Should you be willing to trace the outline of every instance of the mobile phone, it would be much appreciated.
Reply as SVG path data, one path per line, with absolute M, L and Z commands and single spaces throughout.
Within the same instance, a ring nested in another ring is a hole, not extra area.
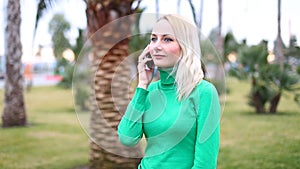
M 146 64 L 146 69 L 149 70 L 155 69 L 154 68 L 155 66 L 153 60 L 149 60 L 151 61 L 148 61 L 144 64 Z M 146 57 L 147 58 L 152 58 L 149 52 L 148 54 L 147 52 Z

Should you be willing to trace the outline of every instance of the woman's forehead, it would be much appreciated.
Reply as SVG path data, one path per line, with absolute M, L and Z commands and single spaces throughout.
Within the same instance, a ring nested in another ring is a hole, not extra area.
M 157 35 L 168 35 L 175 36 L 175 34 L 172 27 L 168 21 L 164 19 L 161 20 L 156 23 L 155 24 L 152 31 L 152 34 Z

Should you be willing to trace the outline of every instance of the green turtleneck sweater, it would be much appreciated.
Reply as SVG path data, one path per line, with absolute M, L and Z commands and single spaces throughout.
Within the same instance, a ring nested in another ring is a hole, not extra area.
M 217 92 L 214 86 L 206 80 L 202 80 L 195 88 L 188 98 L 178 101 L 174 79 L 167 71 L 160 70 L 160 80 L 150 84 L 147 90 L 140 88 L 136 89 L 134 96 L 129 104 L 125 113 L 118 127 L 119 141 L 126 146 L 132 146 L 137 145 L 144 133 L 147 143 L 145 151 L 145 155 L 141 161 L 138 169 L 215 169 L 217 165 L 219 147 L 220 125 L 220 106 Z

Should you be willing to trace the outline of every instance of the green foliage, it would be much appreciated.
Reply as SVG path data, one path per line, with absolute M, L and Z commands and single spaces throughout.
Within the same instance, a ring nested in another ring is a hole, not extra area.
M 298 46 L 297 45 L 297 40 L 296 36 L 292 36 L 289 43 L 290 43 L 288 48 L 286 48 L 283 50 L 285 55 L 289 57 L 294 57 L 300 59 L 300 47 Z
M 268 54 L 267 43 L 264 41 L 259 44 L 260 45 L 256 45 L 249 47 L 244 45 L 238 53 L 240 57 L 241 56 L 239 61 L 243 66 L 244 67 L 243 71 L 246 71 L 252 77 L 259 75 L 261 72 L 262 74 L 262 69 L 266 64 L 267 66 L 267 58 Z
M 219 56 L 217 51 L 216 50 L 216 49 L 210 40 L 211 39 L 206 39 L 202 38 L 201 43 L 200 41 L 201 51 L 202 57 L 201 57 L 205 65 L 212 64 L 220 65 L 222 60 L 221 56 Z
M 289 64 L 285 64 L 282 66 L 276 63 L 268 63 L 267 59 L 268 55 L 267 42 L 263 41 L 258 45 L 250 46 L 244 45 L 239 49 L 238 54 L 239 58 L 238 61 L 239 65 L 230 69 L 229 74 L 240 79 L 251 79 L 251 89 L 248 97 L 250 105 L 255 107 L 257 113 L 264 113 L 266 104 L 270 102 L 270 108 L 270 112 L 276 111 L 276 108 L 280 99 L 282 91 L 294 92 L 299 90 L 299 83 L 300 79 L 299 75 L 295 71 Z
M 58 86 L 65 88 L 70 88 L 72 87 L 73 75 L 74 69 L 74 65 L 72 64 L 66 63 L 68 64 L 65 64 L 62 68 L 61 66 L 62 70 L 60 73 L 62 75 L 62 79 L 58 84 Z
M 228 32 L 225 37 L 224 40 L 224 55 L 227 62 L 227 58 L 226 55 L 227 57 L 230 53 L 234 52 L 237 53 L 241 45 L 238 43 L 234 36 L 232 32 Z
M 71 47 L 73 52 L 74 52 L 75 56 L 75 61 L 77 61 L 78 56 L 82 53 L 83 55 L 85 51 L 86 52 L 83 48 L 84 44 L 85 40 L 84 42 L 85 39 L 83 35 L 83 31 L 82 29 L 78 29 L 78 37 L 76 38 L 76 42 L 74 46 Z
M 75 102 L 76 106 L 78 106 L 79 107 L 81 111 L 88 111 L 89 109 L 89 102 L 90 100 L 88 99 L 90 95 L 88 87 L 91 88 L 88 86 L 77 86 L 76 89 L 75 98 Z
M 87 58 L 87 54 L 84 58 L 83 55 L 80 55 L 80 58 L 78 58 L 75 67 L 76 65 L 76 70 L 74 70 L 73 79 L 72 90 L 73 88 L 73 94 L 75 98 L 75 105 L 78 111 L 87 111 L 89 108 L 89 104 L 90 102 L 89 97 L 91 96 L 91 92 L 92 88 L 91 89 L 92 74 L 90 69 L 91 67 L 88 59 Z
M 67 39 L 65 34 L 70 30 L 70 23 L 65 20 L 64 15 L 60 14 L 56 14 L 52 19 L 49 24 L 49 30 L 52 35 L 52 42 L 54 54 L 56 58 L 60 58 L 63 57 L 62 55 L 65 50 L 71 47 L 71 46 L 68 39 Z
M 70 49 L 71 47 L 70 43 L 65 34 L 70 30 L 70 23 L 65 20 L 64 15 L 60 14 L 56 14 L 52 19 L 49 24 L 49 30 L 52 35 L 52 43 L 54 54 L 55 55 L 57 64 L 56 63 L 55 74 L 60 74 L 63 78 L 59 85 L 64 87 L 67 88 L 71 87 L 72 81 L 72 76 L 73 66 L 63 57 L 63 53 L 66 49 Z
M 34 32 L 34 36 L 35 38 L 37 27 L 38 27 L 38 23 L 39 21 L 45 13 L 48 8 L 53 6 L 51 5 L 56 1 L 54 0 L 39 0 L 38 2 L 36 15 L 35 20 Z
M 275 89 L 278 91 L 284 90 L 289 91 L 294 91 L 300 89 L 298 85 L 298 88 L 297 85 L 299 82 L 299 75 L 293 71 L 291 66 L 288 64 L 284 64 L 283 70 L 282 71 L 279 64 L 271 64 L 263 68 L 263 70 L 262 79 L 267 82 L 268 82 L 269 87 L 277 88 Z
M 129 46 L 129 53 L 131 54 L 135 52 L 137 52 L 144 49 L 150 42 L 150 33 L 142 34 L 141 33 L 139 28 L 140 26 L 140 20 L 141 14 L 137 15 L 135 16 L 137 16 L 136 21 L 132 29 L 132 35 L 134 35 L 130 37 Z M 137 61 L 139 55 L 136 54 L 133 56 L 135 61 Z M 140 9 L 139 13 L 140 12 L 142 13 L 144 9 Z
M 143 50 L 147 46 L 147 44 L 149 44 L 150 41 L 150 35 L 149 34 L 136 34 L 137 35 L 131 36 L 129 44 L 129 52 L 130 54 L 135 54 L 133 55 L 133 58 L 137 62 L 138 59 L 138 56 L 139 56 L 140 52 L 142 52 L 141 50 Z M 138 52 L 138 53 L 134 53 L 134 52 Z M 140 52 L 137 51 L 140 51 Z
M 63 56 L 63 52 L 68 49 L 71 49 L 74 53 L 75 60 L 76 62 L 77 58 L 81 52 L 86 52 L 82 50 L 84 43 L 83 31 L 82 29 L 78 29 L 78 37 L 77 37 L 75 45 L 72 46 L 69 41 L 69 40 L 65 35 L 70 29 L 70 23 L 66 21 L 63 15 L 61 14 L 56 14 L 50 22 L 49 24 L 49 28 L 50 32 L 52 35 L 52 41 L 54 52 L 54 54 L 56 57 L 57 64 L 55 70 L 55 74 L 58 74 L 62 76 L 62 79 L 58 85 L 59 86 L 65 88 L 71 88 L 72 86 L 73 75 L 74 67 L 74 63 L 71 61 L 66 60 Z

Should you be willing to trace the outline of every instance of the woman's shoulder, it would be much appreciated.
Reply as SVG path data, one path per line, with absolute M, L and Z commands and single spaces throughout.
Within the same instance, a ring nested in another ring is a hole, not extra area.
M 212 82 L 208 81 L 209 80 L 202 79 L 196 87 L 197 91 L 200 93 L 206 93 L 217 92 L 217 90 L 215 86 Z
M 203 79 L 198 83 L 199 84 L 195 87 L 202 89 L 203 88 L 210 88 L 214 87 L 214 84 L 211 82 L 207 80 Z

